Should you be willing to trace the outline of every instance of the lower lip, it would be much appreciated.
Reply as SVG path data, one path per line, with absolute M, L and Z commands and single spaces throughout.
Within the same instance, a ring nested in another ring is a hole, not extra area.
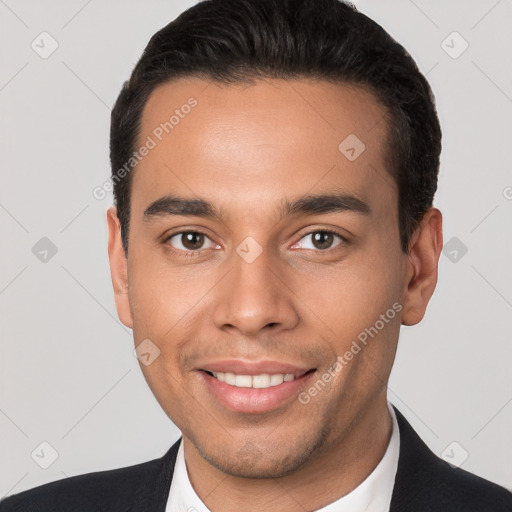
M 314 372 L 310 372 L 296 379 L 274 386 L 267 388 L 241 388 L 227 384 L 208 374 L 204 370 L 199 372 L 209 390 L 224 407 L 232 411 L 247 413 L 261 413 L 270 411 L 276 409 L 281 406 L 292 397 L 296 398 L 301 388 Z

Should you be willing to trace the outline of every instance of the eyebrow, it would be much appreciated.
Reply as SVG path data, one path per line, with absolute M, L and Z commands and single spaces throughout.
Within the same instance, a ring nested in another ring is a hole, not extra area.
M 371 214 L 371 210 L 368 204 L 355 196 L 348 194 L 342 193 L 340 194 L 327 194 L 307 195 L 292 201 L 285 200 L 281 212 L 281 218 L 288 216 L 313 215 L 342 212 L 352 212 L 367 216 Z M 195 216 L 222 220 L 221 212 L 211 203 L 202 199 L 190 199 L 172 195 L 168 195 L 153 202 L 144 212 L 144 219 L 149 220 L 153 218 L 171 215 L 178 216 Z

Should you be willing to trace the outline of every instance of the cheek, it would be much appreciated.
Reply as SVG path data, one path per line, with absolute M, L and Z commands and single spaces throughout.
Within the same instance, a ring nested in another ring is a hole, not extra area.
M 130 304 L 134 326 L 134 334 L 137 330 L 141 335 L 152 336 L 162 338 L 181 319 L 185 317 L 194 307 L 194 299 L 193 286 L 183 281 L 178 271 L 172 269 L 167 265 L 162 265 L 161 261 L 153 261 L 149 255 L 140 254 L 133 252 L 128 267 L 129 291 Z
M 349 342 L 360 333 L 375 323 L 396 302 L 400 302 L 400 288 L 396 265 L 382 258 L 365 256 L 355 256 L 335 266 L 326 267 L 318 272 L 303 272 L 293 277 L 292 289 L 297 291 L 297 295 L 304 303 L 306 307 L 318 321 L 329 339 L 336 340 L 338 353 L 343 348 L 343 344 Z

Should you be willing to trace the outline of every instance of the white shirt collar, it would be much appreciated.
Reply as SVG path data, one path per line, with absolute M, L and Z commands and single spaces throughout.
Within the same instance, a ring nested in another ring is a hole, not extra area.
M 400 444 L 399 429 L 395 413 L 392 407 L 389 403 L 388 406 L 393 424 L 392 434 L 386 451 L 380 462 L 365 480 L 349 493 L 332 503 L 318 510 L 317 512 L 352 512 L 356 510 L 360 512 L 388 512 L 391 500 L 398 463 Z M 192 486 L 188 476 L 184 455 L 183 442 L 181 442 L 179 448 L 165 512 L 210 512 L 198 496 Z

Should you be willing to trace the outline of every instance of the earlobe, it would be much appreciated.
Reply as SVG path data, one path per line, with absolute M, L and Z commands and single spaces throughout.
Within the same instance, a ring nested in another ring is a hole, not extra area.
M 128 286 L 128 281 L 127 258 L 122 244 L 120 224 L 117 214 L 116 207 L 112 206 L 107 210 L 108 240 L 108 254 L 109 258 L 112 282 L 118 316 L 122 323 L 127 327 L 132 328 L 133 322 L 129 303 Z
M 425 214 L 421 223 L 412 235 L 404 283 L 402 325 L 414 325 L 420 322 L 425 314 L 428 303 L 436 287 L 438 274 L 438 263 L 443 244 L 442 225 L 442 213 L 436 208 L 430 208 Z

